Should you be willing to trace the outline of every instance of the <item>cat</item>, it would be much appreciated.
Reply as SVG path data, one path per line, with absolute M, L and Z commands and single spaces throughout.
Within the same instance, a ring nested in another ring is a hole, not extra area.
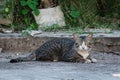
M 97 62 L 97 60 L 91 57 L 90 53 L 91 47 L 91 43 L 93 36 L 93 34 L 90 34 L 84 38 L 80 38 L 77 34 L 73 34 L 73 39 L 67 38 L 55 38 L 46 42 L 37 49 L 35 50 L 29 55 L 25 57 L 19 57 L 15 59 L 11 59 L 10 62 L 11 63 L 21 62 L 26 61 L 36 60 L 37 61 L 58 61 L 73 62 L 79 62 L 86 63 Z

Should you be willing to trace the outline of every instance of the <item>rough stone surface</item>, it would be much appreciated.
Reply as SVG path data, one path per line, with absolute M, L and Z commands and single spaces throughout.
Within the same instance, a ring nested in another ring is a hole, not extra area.
M 45 42 L 47 38 L 34 38 L 28 37 L 30 38 L 0 38 L 0 47 L 4 48 L 3 49 L 3 51 L 18 51 L 16 52 L 23 51 L 21 52 L 27 51 L 31 51 L 35 49 Z
M 93 50 L 98 51 L 105 52 L 109 52 L 116 53 L 120 52 L 120 38 L 115 37 L 117 38 L 114 37 L 111 37 L 109 38 L 99 38 L 95 39 L 94 43 Z
M 16 57 L 21 56 L 23 55 L 15 55 L 19 53 L 4 53 L 0 54 L 0 80 L 120 80 L 120 56 L 110 53 L 109 54 L 105 53 L 99 53 L 98 52 L 91 54 L 99 61 L 96 63 L 90 63 L 86 64 L 80 63 L 62 62 L 43 62 L 33 61 L 29 62 L 13 63 L 9 63 L 9 61 L 10 59 Z

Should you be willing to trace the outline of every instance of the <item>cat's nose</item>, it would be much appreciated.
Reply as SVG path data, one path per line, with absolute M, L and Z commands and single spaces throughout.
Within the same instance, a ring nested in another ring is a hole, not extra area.
M 85 49 L 83 46 L 82 49 Z
M 87 50 L 89 48 L 85 47 L 82 47 L 82 50 Z

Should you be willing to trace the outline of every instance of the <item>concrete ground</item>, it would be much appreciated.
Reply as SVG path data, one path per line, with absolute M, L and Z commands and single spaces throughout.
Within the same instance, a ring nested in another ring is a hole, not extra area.
M 99 61 L 96 63 L 78 63 L 60 62 L 41 62 L 33 61 L 29 62 L 13 63 L 9 63 L 10 58 L 12 58 L 16 56 L 15 54 L 7 53 L 1 53 L 0 56 L 0 80 L 120 80 L 120 56 L 110 53 L 103 53 L 97 52 L 93 54 L 92 55 Z

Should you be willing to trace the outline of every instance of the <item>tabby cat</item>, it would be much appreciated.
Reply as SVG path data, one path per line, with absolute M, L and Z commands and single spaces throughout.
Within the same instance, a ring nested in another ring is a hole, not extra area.
M 65 38 L 55 38 L 46 42 L 37 49 L 30 54 L 29 56 L 25 57 L 20 57 L 15 59 L 11 59 L 10 62 L 12 63 L 26 61 L 36 60 L 37 61 L 59 61 L 74 62 L 84 62 L 82 63 L 86 62 L 89 63 L 87 62 L 91 63 L 89 62 L 94 62 L 98 61 L 90 56 L 91 44 L 90 44 L 92 40 L 93 35 L 91 34 L 90 33 L 87 37 L 83 38 L 80 38 L 77 34 L 73 34 L 73 39 Z

